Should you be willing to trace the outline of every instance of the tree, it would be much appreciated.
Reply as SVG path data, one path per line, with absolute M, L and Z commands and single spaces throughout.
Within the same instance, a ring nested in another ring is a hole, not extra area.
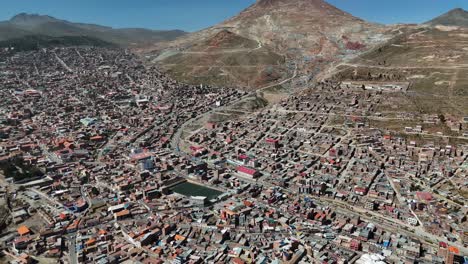
M 83 177 L 80 179 L 80 181 L 81 185 L 85 184 L 89 182 L 89 177 L 87 176 Z
M 94 196 L 100 195 L 99 194 L 100 192 L 99 191 L 96 187 L 92 187 L 91 191 Z

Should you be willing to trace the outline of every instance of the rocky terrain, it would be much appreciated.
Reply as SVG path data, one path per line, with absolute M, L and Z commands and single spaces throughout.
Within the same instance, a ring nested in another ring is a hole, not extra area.
M 386 101 L 379 107 L 379 112 L 383 114 L 392 113 L 396 115 L 404 111 L 413 113 L 415 122 L 429 116 L 438 116 L 445 120 L 432 128 L 435 132 L 452 131 L 458 131 L 457 122 L 451 122 L 468 115 L 468 107 L 466 103 L 468 99 L 467 79 L 468 69 L 468 56 L 466 55 L 468 38 L 468 29 L 460 27 L 440 26 L 432 27 L 418 26 L 413 28 L 408 28 L 399 36 L 384 45 L 349 62 L 344 62 L 338 65 L 335 78 L 340 81 L 381 82 L 405 82 L 409 84 L 409 90 L 405 93 L 397 93 L 389 94 Z M 383 127 L 401 131 L 409 124 L 402 122 L 391 125 L 388 121 Z
M 221 86 L 257 87 L 280 79 L 286 75 L 285 57 L 274 52 L 271 48 L 263 46 L 261 42 L 246 38 L 226 30 L 222 30 L 213 36 L 182 51 L 178 51 L 174 53 L 171 51 L 164 53 L 156 59 L 162 61 L 167 71 L 175 78 L 194 84 L 207 84 Z
M 426 24 L 434 26 L 436 25 L 453 26 L 468 27 L 468 12 L 461 8 L 457 8 L 450 11 L 436 18 L 425 23 Z
M 261 0 L 234 17 L 220 24 L 201 31 L 184 36 L 172 42 L 156 45 L 152 47 L 154 55 L 164 55 L 155 61 L 164 66 L 176 67 L 168 54 L 174 55 L 184 51 L 189 51 L 195 46 L 199 46 L 223 30 L 227 30 L 244 38 L 258 42 L 260 46 L 284 57 L 286 61 L 293 61 L 302 72 L 313 73 L 321 71 L 332 62 L 356 55 L 363 51 L 367 50 L 397 34 L 392 27 L 369 23 L 340 10 L 322 0 Z M 198 73 L 209 78 L 222 73 L 210 71 L 208 66 L 216 63 L 211 60 L 198 64 L 208 69 Z M 231 72 L 246 71 L 242 64 L 238 64 Z M 180 65 L 195 58 L 188 56 L 184 56 L 185 60 L 180 60 Z M 238 53 L 247 53 L 251 50 L 238 51 Z M 262 71 L 262 67 L 256 67 L 256 71 Z M 259 80 L 258 85 L 263 83 Z
M 318 0 L 260 0 L 242 13 L 218 26 L 160 45 L 154 53 L 135 54 L 128 42 L 117 45 L 89 36 L 73 36 L 79 32 L 108 32 L 103 26 L 76 24 L 77 32 L 66 22 L 49 17 L 20 15 L 11 20 L 28 32 L 38 32 L 37 23 L 47 25 L 48 35 L 24 35 L 0 42 L 0 171 L 0 263 L 413 263 L 462 263 L 468 254 L 467 218 L 468 176 L 468 28 L 454 25 L 406 25 L 384 26 L 367 23 Z M 196 85 L 179 82 L 148 61 L 161 64 L 173 77 Z

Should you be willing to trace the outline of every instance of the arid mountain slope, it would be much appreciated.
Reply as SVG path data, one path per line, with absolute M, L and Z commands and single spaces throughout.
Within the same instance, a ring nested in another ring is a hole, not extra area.
M 331 62 L 341 58 L 359 53 L 383 42 L 393 35 L 391 28 L 366 22 L 338 9 L 322 0 L 260 0 L 236 16 L 220 24 L 198 32 L 187 35 L 163 46 L 154 46 L 158 53 L 169 48 L 173 54 L 183 50 L 189 50 L 194 46 L 205 42 L 221 31 L 227 30 L 242 37 L 256 41 L 263 47 L 283 56 L 288 61 L 292 61 L 297 64 L 300 70 L 314 72 L 321 70 Z M 167 62 L 160 57 L 157 61 L 163 65 Z
M 176 78 L 194 84 L 206 84 L 222 86 L 241 86 L 258 87 L 264 84 L 272 82 L 281 78 L 286 73 L 284 57 L 273 52 L 258 42 L 250 39 L 245 38 L 226 30 L 222 30 L 213 36 L 185 50 L 178 52 L 171 56 L 163 57 L 164 66 L 171 75 Z
M 405 29 L 402 34 L 386 44 L 351 61 L 343 63 L 337 67 L 339 71 L 334 76 L 338 81 L 347 82 L 355 82 L 361 84 L 369 84 L 375 86 L 379 83 L 383 85 L 391 85 L 401 83 L 406 83 L 410 86 L 406 92 L 392 92 L 387 94 L 387 99 L 380 104 L 378 112 L 386 116 L 401 117 L 407 112 L 412 122 L 382 122 L 382 128 L 404 131 L 405 127 L 423 124 L 423 129 L 433 133 L 439 132 L 456 137 L 461 137 L 458 125 L 463 118 L 468 115 L 468 45 L 468 28 L 445 26 L 428 27 L 423 25 Z M 432 124 L 428 121 L 432 116 L 441 121 L 436 124 Z
M 437 25 L 451 26 L 468 27 L 468 11 L 466 11 L 460 8 L 458 8 L 450 11 L 436 18 L 425 23 L 426 24 L 434 26 Z

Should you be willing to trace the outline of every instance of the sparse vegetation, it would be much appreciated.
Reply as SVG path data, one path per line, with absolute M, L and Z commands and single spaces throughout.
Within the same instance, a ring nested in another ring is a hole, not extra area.
M 166 58 L 161 62 L 169 74 L 177 80 L 196 85 L 201 84 L 205 84 L 219 86 L 230 86 L 235 85 L 243 87 L 260 87 L 273 81 L 281 78 L 284 72 L 286 72 L 284 65 L 285 60 L 283 56 L 279 55 L 264 47 L 256 48 L 256 43 L 255 41 L 246 39 L 231 33 L 229 42 L 224 38 L 218 41 L 219 34 L 207 41 L 211 44 L 204 47 L 199 45 L 187 50 Z M 219 42 L 217 47 L 212 45 L 215 41 Z M 255 47 L 252 47 L 252 41 L 255 45 Z

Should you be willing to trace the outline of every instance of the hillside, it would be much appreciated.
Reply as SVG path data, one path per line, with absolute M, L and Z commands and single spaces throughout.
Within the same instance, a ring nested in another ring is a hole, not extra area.
M 29 35 L 27 36 L 0 41 L 0 48 L 14 48 L 14 51 L 26 51 L 37 50 L 41 48 L 57 47 L 78 46 L 110 47 L 114 46 L 116 45 L 95 38 L 84 36 L 74 36 L 52 37 L 41 35 Z
M 267 49 L 286 58 L 286 61 L 294 61 L 303 73 L 315 73 L 322 70 L 334 61 L 358 54 L 390 38 L 393 34 L 390 27 L 368 23 L 336 8 L 322 0 L 261 0 L 249 7 L 238 15 L 220 24 L 201 31 L 189 34 L 169 43 L 155 44 L 153 48 L 156 54 L 163 54 L 169 50 L 173 52 L 189 50 L 194 46 L 198 46 L 210 39 L 221 31 L 227 30 L 237 35 L 257 42 Z M 160 64 L 173 63 L 160 58 L 155 61 Z M 205 67 L 211 65 L 207 60 Z M 208 70 L 205 75 L 209 76 L 211 74 Z M 235 65 L 240 69 L 243 65 Z
M 136 45 L 145 45 L 149 43 L 154 43 L 162 41 L 168 41 L 173 40 L 185 34 L 185 32 L 179 30 L 159 31 L 136 28 L 131 28 L 115 29 L 103 26 L 91 24 L 75 23 L 44 15 L 28 14 L 22 13 L 13 17 L 7 21 L 0 22 L 0 40 L 5 40 L 22 37 L 30 35 L 41 35 L 53 37 L 74 36 L 85 36 L 99 39 L 103 41 L 123 46 Z
M 426 24 L 434 26 L 436 25 L 451 26 L 468 27 L 468 11 L 466 11 L 460 8 L 458 8 L 450 11 L 436 18 L 425 23 Z
M 432 28 L 425 26 L 418 26 L 404 30 L 402 35 L 374 50 L 363 55 L 352 61 L 341 63 L 334 78 L 343 82 L 358 82 L 359 84 L 372 83 L 390 84 L 395 83 L 408 83 L 409 89 L 405 92 L 388 93 L 387 98 L 376 111 L 386 116 L 401 116 L 404 112 L 411 114 L 412 123 L 399 122 L 393 125 L 389 122 L 381 124 L 382 128 L 393 129 L 400 132 L 413 123 L 422 124 L 424 119 L 430 116 L 438 116 L 445 120 L 461 120 L 464 116 L 468 116 L 468 68 L 468 59 L 466 42 L 468 41 L 468 29 L 443 26 L 439 26 Z M 452 131 L 446 123 L 434 125 L 425 124 L 425 128 L 431 129 L 435 132 L 444 131 Z
M 224 29 L 212 37 L 181 52 L 178 52 L 171 56 L 164 57 L 164 67 L 174 78 L 195 84 L 206 84 L 222 86 L 236 85 L 237 86 L 251 86 L 256 87 L 280 79 L 285 73 L 284 60 L 283 56 L 279 55 L 255 41 L 240 36 Z

